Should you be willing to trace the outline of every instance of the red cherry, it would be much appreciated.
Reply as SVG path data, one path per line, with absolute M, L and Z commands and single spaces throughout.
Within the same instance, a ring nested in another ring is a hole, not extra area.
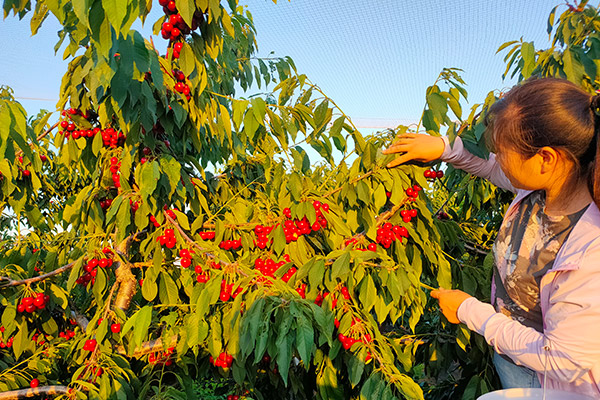
M 106 268 L 111 266 L 112 264 L 112 260 L 107 258 L 104 258 L 99 261 L 99 266 L 102 268 Z
M 229 300 L 231 296 L 230 293 L 226 292 L 221 292 L 220 296 L 220 300 L 224 302 L 228 301 Z
M 31 174 L 32 173 L 28 170 L 23 170 L 22 174 L 23 174 L 24 177 L 29 177 Z
M 417 217 L 418 213 L 419 212 L 415 209 L 411 209 L 410 211 L 409 209 L 409 216 L 413 218 Z
M 113 323 L 110 328 L 113 333 L 119 333 L 121 329 L 121 325 L 118 323 Z
M 368 250 L 375 252 L 376 250 L 377 252 L 377 244 L 375 243 L 371 243 L 367 246 Z
M 188 268 L 191 264 L 191 259 L 189 258 L 185 258 L 185 257 L 181 259 L 180 263 L 182 268 Z
M 179 52 L 181 51 L 183 47 L 183 43 L 179 42 L 178 42 L 174 44 L 174 51 Z
M 45 303 L 44 298 L 42 293 L 42 298 L 38 297 L 34 300 L 34 304 L 38 309 L 42 309 L 45 307 Z
M 190 251 L 187 249 L 181 249 L 179 252 L 179 256 L 182 258 L 190 258 Z
M 428 169 L 424 171 L 424 177 L 427 178 L 433 178 L 432 173 L 434 171 L 432 171 Z
M 38 387 L 40 383 L 39 379 L 35 378 L 30 381 L 30 387 L 32 388 L 36 388 Z
M 176 3 L 173 1 L 169 1 L 167 5 L 167 7 L 169 11 L 174 12 L 176 9 Z
M 443 178 L 444 174 L 444 172 L 440 170 L 436 172 L 436 177 L 439 179 Z

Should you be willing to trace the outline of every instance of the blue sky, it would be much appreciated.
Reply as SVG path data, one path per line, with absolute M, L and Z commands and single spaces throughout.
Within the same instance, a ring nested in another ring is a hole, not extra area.
M 363 129 L 393 127 L 400 123 L 407 124 L 418 120 L 423 107 L 426 87 L 431 85 L 444 67 L 462 68 L 471 104 L 481 102 L 489 90 L 509 88 L 515 81 L 501 81 L 504 69 L 503 54 L 494 54 L 502 42 L 521 38 L 534 42 L 536 48 L 547 48 L 549 44 L 546 26 L 548 14 L 558 2 L 545 0 L 516 1 L 432 0 L 417 1 L 379 0 L 368 2 L 332 0 L 304 0 L 280 1 L 276 4 L 269 0 L 241 0 L 253 14 L 258 34 L 259 56 L 268 56 L 272 50 L 278 56 L 291 56 L 301 72 L 318 85 Z M 53 50 L 58 26 L 53 17 L 48 18 L 38 35 L 31 37 L 28 23 L 11 16 L 0 22 L 0 84 L 10 85 L 30 114 L 42 108 L 53 109 L 58 97 L 61 77 L 67 69 L 60 52 L 56 57 Z M 161 12 L 156 3 L 144 31 L 146 36 L 150 33 L 151 25 Z M 154 37 L 155 44 L 164 41 L 159 37 Z M 563 2 L 559 12 L 566 7 Z

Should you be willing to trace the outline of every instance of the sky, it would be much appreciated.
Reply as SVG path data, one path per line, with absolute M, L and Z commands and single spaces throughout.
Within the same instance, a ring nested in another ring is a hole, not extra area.
M 503 59 L 504 53 L 496 54 L 497 47 L 509 40 L 533 41 L 536 48 L 548 48 L 547 19 L 552 8 L 559 3 L 558 14 L 567 6 L 554 0 L 500 0 L 496 1 L 452 0 L 431 0 L 413 1 L 391 0 L 355 1 L 343 0 L 279 0 L 276 5 L 270 0 L 239 0 L 252 12 L 257 32 L 258 56 L 267 57 L 272 51 L 277 56 L 292 56 L 299 73 L 305 74 L 339 105 L 358 127 L 364 130 L 394 128 L 399 124 L 409 124 L 418 120 L 425 104 L 425 92 L 444 67 L 461 68 L 470 100 L 463 108 L 482 102 L 489 90 L 510 88 L 516 81 L 502 78 L 505 67 Z M 11 15 L 0 23 L 0 85 L 12 86 L 17 98 L 32 115 L 42 108 L 53 110 L 58 99 L 61 79 L 68 65 L 62 59 L 62 51 L 55 55 L 53 48 L 57 40 L 58 23 L 52 16 L 46 20 L 37 36 L 31 37 L 28 20 L 20 21 Z M 147 38 L 151 33 L 151 25 L 163 13 L 156 3 L 145 27 L 137 26 Z M 155 43 L 163 41 L 160 37 L 153 37 Z

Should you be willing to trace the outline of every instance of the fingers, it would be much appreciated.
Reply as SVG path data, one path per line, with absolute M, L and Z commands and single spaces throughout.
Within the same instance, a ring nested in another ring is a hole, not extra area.
M 386 165 L 388 169 L 389 168 L 392 168 L 404 163 L 405 163 L 413 159 L 408 153 L 404 153 Z
M 409 149 L 408 145 L 412 144 L 411 142 L 413 138 L 412 137 L 408 137 L 403 135 L 404 136 L 399 136 L 393 143 L 391 146 L 381 152 L 384 154 L 392 154 L 400 152 L 405 152 L 409 150 Z
M 449 291 L 441 287 L 439 289 L 433 290 L 430 292 L 430 296 L 434 298 L 439 300 L 442 296 L 445 293 Z

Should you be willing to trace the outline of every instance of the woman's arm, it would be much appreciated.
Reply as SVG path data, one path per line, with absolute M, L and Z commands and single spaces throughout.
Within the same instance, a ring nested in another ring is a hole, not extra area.
M 390 168 L 411 161 L 429 162 L 439 160 L 446 162 L 452 165 L 456 168 L 488 180 L 498 186 L 516 193 L 517 191 L 510 182 L 496 161 L 495 155 L 491 154 L 489 159 L 485 160 L 473 155 L 465 149 L 461 139 L 457 137 L 452 147 L 447 137 L 437 137 L 423 134 L 407 133 L 398 137 L 392 146 L 382 152 L 385 154 L 394 154 L 401 153 L 398 157 L 387 165 Z
M 450 146 L 448 137 L 441 137 L 445 145 L 444 151 L 439 159 L 450 164 L 454 167 L 465 171 L 469 173 L 487 180 L 499 187 L 510 191 L 516 193 L 517 189 L 513 186 L 500 167 L 496 160 L 495 154 L 491 153 L 489 158 L 485 160 L 470 153 L 466 150 L 460 137 L 457 137 L 453 145 Z
M 544 316 L 544 334 L 525 326 L 500 313 L 495 312 L 493 307 L 474 298 L 466 299 L 458 309 L 458 319 L 465 323 L 470 329 L 483 335 L 488 343 L 499 353 L 507 355 L 518 364 L 523 365 L 540 373 L 546 372 L 549 378 L 564 382 L 572 382 L 587 374 L 590 369 L 600 363 L 600 345 L 598 341 L 598 330 L 600 326 L 600 282 L 600 271 L 596 266 L 595 271 L 584 268 L 577 270 L 556 272 L 551 283 L 553 291 L 550 295 L 550 305 Z M 595 251 L 596 260 L 600 259 L 600 248 Z

